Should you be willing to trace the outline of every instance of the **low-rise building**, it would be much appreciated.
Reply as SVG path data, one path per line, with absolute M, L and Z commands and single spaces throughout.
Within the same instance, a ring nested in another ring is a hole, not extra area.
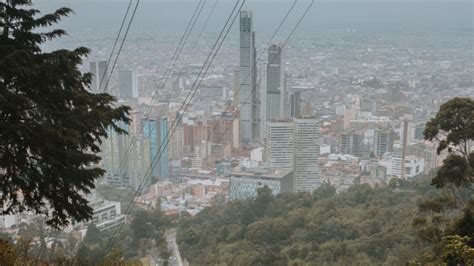
M 290 170 L 278 170 L 266 168 L 258 168 L 254 169 L 251 169 L 230 173 L 230 200 L 248 198 L 257 196 L 257 189 L 266 186 L 272 190 L 272 194 L 276 195 L 282 192 L 293 192 L 293 172 Z

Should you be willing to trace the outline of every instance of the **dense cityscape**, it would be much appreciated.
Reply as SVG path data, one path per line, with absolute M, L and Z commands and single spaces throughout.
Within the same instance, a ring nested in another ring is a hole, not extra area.
M 119 127 L 129 134 L 121 134 L 110 126 L 101 144 L 99 167 L 105 170 L 104 176 L 95 182 L 96 189 L 86 196 L 93 210 L 92 221 L 74 221 L 64 229 L 50 233 L 39 216 L 30 212 L 1 216 L 0 231 L 15 239 L 20 237 L 21 228 L 42 228 L 45 232 L 31 242 L 41 248 L 43 244 L 50 249 L 59 242 L 68 247 L 66 254 L 81 251 L 81 242 L 87 242 L 91 224 L 100 232 L 114 234 L 134 223 L 131 213 L 141 210 L 149 212 L 160 211 L 161 222 L 167 223 L 163 243 L 143 244 L 145 252 L 137 256 L 146 265 L 185 265 L 194 258 L 181 256 L 178 246 L 180 232 L 176 222 L 185 217 L 194 217 L 212 206 L 222 206 L 228 203 L 255 199 L 263 188 L 269 188 L 274 197 L 282 193 L 310 193 L 330 186 L 338 193 L 350 192 L 353 185 L 367 185 L 374 189 L 388 188 L 394 181 L 402 183 L 432 175 L 449 155 L 448 149 L 438 153 L 438 144 L 425 139 L 425 126 L 438 112 L 442 104 L 456 97 L 472 99 L 474 94 L 474 70 L 472 25 L 465 25 L 466 29 L 427 32 L 409 31 L 372 32 L 349 25 L 324 32 L 310 33 L 308 26 L 299 29 L 298 18 L 305 24 L 305 9 L 320 9 L 310 2 L 298 3 L 294 11 L 290 1 L 279 4 L 294 20 L 286 21 L 285 13 L 280 12 L 284 30 L 274 25 L 272 29 L 259 32 L 255 25 L 261 13 L 255 12 L 250 4 L 240 7 L 234 24 L 215 61 L 208 64 L 206 59 L 217 36 L 206 31 L 206 15 L 212 16 L 218 1 L 194 1 L 186 6 L 189 10 L 195 5 L 203 11 L 190 37 L 177 30 L 160 41 L 151 35 L 128 39 L 117 63 L 108 58 L 113 39 L 87 33 L 90 29 L 83 29 L 84 39 L 79 36 L 44 44 L 46 50 L 83 46 L 91 48 L 91 56 L 84 59 L 81 69 L 83 73 L 90 72 L 92 78 L 88 90 L 94 94 L 109 93 L 117 98 L 116 106 L 130 106 L 130 124 L 120 122 Z M 164 245 L 168 253 L 155 251 L 154 247 Z M 106 36 L 113 36 L 115 31 L 107 31 Z

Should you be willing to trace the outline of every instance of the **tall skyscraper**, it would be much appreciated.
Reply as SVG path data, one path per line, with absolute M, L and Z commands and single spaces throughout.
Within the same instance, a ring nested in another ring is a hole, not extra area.
M 140 188 L 140 184 L 142 189 L 148 188 L 151 184 L 152 179 L 147 170 L 150 166 L 151 162 L 150 149 L 150 139 L 149 139 L 142 135 L 136 136 L 136 140 L 132 143 L 130 151 L 130 156 L 129 179 L 129 185 L 136 189 Z
M 143 134 L 144 136 L 149 139 L 150 156 L 151 170 L 151 182 L 152 184 L 157 181 L 158 173 L 158 166 L 157 161 L 159 150 L 158 126 L 158 120 L 150 118 L 146 118 L 142 120 Z
M 240 70 L 239 68 L 235 68 L 233 72 L 233 88 L 234 96 L 233 94 L 234 100 L 234 107 L 236 107 L 237 108 L 240 103 L 240 99 L 239 95 L 240 89 Z
M 128 180 L 129 178 L 128 174 L 129 160 L 127 154 L 128 140 L 128 135 L 117 134 L 117 132 L 111 128 L 108 131 L 108 138 L 105 139 L 102 144 L 102 157 L 103 167 L 107 172 L 106 176 L 108 183 L 115 185 L 124 185 L 128 184 Z M 122 122 L 119 124 L 120 128 L 128 131 L 128 126 Z
M 414 123 L 412 122 L 413 118 L 414 117 L 410 114 L 405 114 L 403 119 L 401 123 L 400 136 L 400 142 L 402 147 L 401 160 L 401 176 L 402 178 L 406 178 L 406 172 L 405 161 L 407 153 L 407 149 L 410 144 L 414 138 Z
M 168 172 L 169 163 L 168 165 L 169 159 L 169 141 L 167 141 L 168 135 L 168 130 L 169 126 L 168 123 L 168 119 L 167 117 L 163 117 L 160 121 L 159 126 L 159 136 L 160 136 L 159 140 L 160 146 L 159 144 L 161 154 L 158 161 L 159 174 L 159 178 L 162 180 L 168 178 L 169 176 L 169 170 Z
M 283 113 L 282 106 L 282 99 L 283 94 L 282 87 L 283 83 L 282 78 L 282 69 L 281 65 L 282 51 L 281 46 L 275 45 L 276 44 L 269 46 L 268 53 L 268 62 L 266 66 L 266 107 L 265 105 L 266 120 L 269 121 L 279 117 L 282 117 Z
M 258 102 L 256 84 L 256 60 L 255 37 L 255 33 L 253 30 L 253 16 L 251 11 L 240 11 L 240 61 L 239 78 L 240 88 L 239 92 L 240 110 L 240 135 L 242 143 L 246 143 L 251 142 L 254 138 L 259 136 L 259 123 L 257 115 Z
M 318 120 L 314 119 L 295 119 L 295 145 L 294 154 L 295 152 L 294 161 L 294 188 L 296 192 L 312 191 L 321 185 L 319 175 L 318 177 L 317 165 L 319 154 L 320 125 Z
M 121 99 L 127 100 L 133 98 L 137 98 L 138 96 L 138 79 L 136 73 L 136 71 L 132 70 L 120 70 L 119 73 L 119 93 L 118 97 Z
M 90 72 L 92 76 L 90 87 L 91 92 L 96 93 L 100 93 L 104 91 L 105 90 L 108 77 L 108 75 L 106 71 L 107 65 L 107 61 L 91 61 L 90 64 Z

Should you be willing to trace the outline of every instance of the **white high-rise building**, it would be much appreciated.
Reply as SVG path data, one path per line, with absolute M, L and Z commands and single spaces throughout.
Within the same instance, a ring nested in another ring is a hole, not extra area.
M 258 101 L 256 83 L 256 60 L 255 37 L 255 33 L 253 30 L 253 19 L 252 12 L 248 11 L 240 11 L 240 58 L 239 81 L 240 88 L 239 90 L 240 112 L 240 137 L 242 143 L 247 143 L 253 141 L 255 137 L 259 137 L 259 129 L 258 106 Z
M 294 159 L 294 121 L 284 121 L 280 122 L 267 122 L 267 160 L 270 168 L 287 169 L 293 169 L 294 165 L 293 161 Z
M 294 120 L 268 122 L 267 127 L 267 160 L 270 167 L 278 169 L 292 169 L 294 172 L 294 183 L 293 187 L 295 192 L 306 191 L 311 191 L 320 186 L 320 180 L 317 167 L 317 163 L 319 155 L 319 147 L 320 125 L 318 120 L 314 119 L 292 119 Z
M 295 119 L 295 139 L 294 174 L 294 188 L 296 192 L 305 191 L 311 191 L 320 186 L 320 179 L 318 175 L 317 163 L 319 155 L 319 148 L 320 126 L 319 121 L 315 119 Z
M 91 92 L 96 93 L 100 93 L 105 92 L 106 87 L 108 78 L 107 69 L 107 61 L 91 61 L 90 64 L 90 72 L 92 76 L 90 87 Z

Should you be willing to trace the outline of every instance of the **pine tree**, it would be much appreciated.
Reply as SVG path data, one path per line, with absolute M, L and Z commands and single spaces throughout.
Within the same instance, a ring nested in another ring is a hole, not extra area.
M 129 108 L 124 106 L 116 107 L 114 97 L 106 93 L 92 94 L 86 89 L 91 82 L 91 73 L 83 74 L 78 70 L 83 58 L 88 55 L 89 49 L 82 47 L 72 50 L 60 50 L 49 52 L 42 52 L 41 43 L 63 36 L 65 31 L 58 29 L 46 32 L 40 32 L 41 28 L 50 27 L 73 11 L 67 8 L 60 8 L 53 13 L 41 16 L 39 11 L 31 8 L 31 0 L 9 0 L 0 2 L 0 209 L 6 214 L 28 211 L 46 215 L 48 224 L 55 227 L 65 226 L 73 220 L 81 221 L 91 218 L 92 210 L 84 196 L 94 188 L 94 181 L 104 174 L 104 170 L 98 167 L 101 139 L 107 137 L 107 129 L 112 129 L 121 134 L 127 133 L 118 127 L 118 123 L 129 123 L 128 114 Z

